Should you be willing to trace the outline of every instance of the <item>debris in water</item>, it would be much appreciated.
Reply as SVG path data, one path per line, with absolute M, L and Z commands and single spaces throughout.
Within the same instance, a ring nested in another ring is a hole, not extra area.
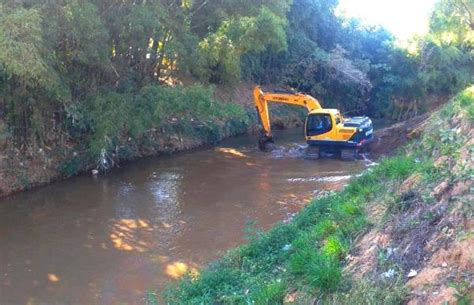
M 95 176 L 99 174 L 99 171 L 97 169 L 93 169 L 91 172 L 93 176 Z
M 379 164 L 380 163 L 375 162 L 371 160 L 367 157 L 367 154 L 361 154 L 363 160 L 367 165 L 369 167 L 375 166 Z

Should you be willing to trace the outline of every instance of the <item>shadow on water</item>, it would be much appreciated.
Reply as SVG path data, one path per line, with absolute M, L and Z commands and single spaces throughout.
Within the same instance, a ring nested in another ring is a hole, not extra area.
M 332 159 L 304 160 L 300 130 L 277 133 L 278 149 L 268 155 L 257 150 L 255 137 L 244 137 L 228 140 L 214 148 L 168 157 L 146 159 L 113 171 L 102 177 L 80 177 L 7 198 L 0 202 L 0 304 L 8 305 L 27 304 L 143 304 L 147 288 L 162 290 L 166 284 L 188 272 L 197 273 L 202 265 L 217 257 L 220 252 L 244 242 L 244 227 L 249 220 L 255 220 L 259 228 L 265 229 L 297 212 L 308 201 L 322 192 L 339 188 L 353 175 L 359 173 L 370 164 L 366 161 L 348 162 Z

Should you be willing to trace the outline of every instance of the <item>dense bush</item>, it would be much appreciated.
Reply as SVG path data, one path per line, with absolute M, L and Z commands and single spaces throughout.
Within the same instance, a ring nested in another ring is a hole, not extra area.
M 88 128 L 92 130 L 89 144 L 90 152 L 94 155 L 98 155 L 103 148 L 110 151 L 122 140 L 131 137 L 136 139 L 151 131 L 166 131 L 170 134 L 179 133 L 183 136 L 197 136 L 212 142 L 220 139 L 220 129 L 216 126 L 220 122 L 247 124 L 249 119 L 243 107 L 236 104 L 223 102 L 214 100 L 212 88 L 206 88 L 201 86 L 177 87 L 170 87 L 155 85 L 151 85 L 143 88 L 135 94 L 127 93 L 108 92 L 92 96 L 86 103 L 88 112 L 81 115 L 82 119 L 90 124 Z M 80 125 L 84 123 L 76 122 Z

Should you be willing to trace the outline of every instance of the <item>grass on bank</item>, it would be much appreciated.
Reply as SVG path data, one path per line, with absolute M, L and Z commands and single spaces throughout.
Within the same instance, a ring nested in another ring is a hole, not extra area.
M 453 174 L 433 166 L 433 160 L 443 155 L 457 155 L 462 144 L 468 139 L 454 132 L 451 124 L 454 118 L 461 113 L 472 122 L 471 110 L 474 103 L 473 88 L 471 87 L 460 94 L 431 119 L 425 135 L 410 146 L 404 154 L 385 159 L 378 165 L 369 169 L 362 175 L 352 180 L 348 186 L 342 190 L 314 200 L 307 206 L 289 223 L 280 223 L 267 232 L 258 234 L 248 244 L 229 251 L 223 258 L 212 264 L 197 277 L 189 275 L 167 289 L 164 294 L 167 304 L 282 304 L 286 295 L 296 289 L 309 296 L 327 300 L 331 304 L 400 304 L 406 295 L 403 284 L 395 278 L 387 281 L 380 280 L 375 284 L 367 280 L 352 282 L 350 278 L 343 278 L 342 269 L 354 238 L 364 232 L 370 224 L 365 209 L 368 202 L 380 201 L 396 210 L 396 203 L 401 200 L 394 190 L 410 175 L 419 174 L 426 184 Z M 451 179 L 464 179 L 463 176 Z M 472 168 L 470 173 L 460 175 L 472 175 Z

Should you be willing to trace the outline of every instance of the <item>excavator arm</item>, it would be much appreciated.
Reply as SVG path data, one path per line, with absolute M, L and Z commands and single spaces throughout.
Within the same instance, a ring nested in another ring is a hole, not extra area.
M 259 148 L 264 151 L 267 150 L 266 144 L 274 142 L 272 138 L 270 118 L 268 107 L 268 103 L 271 102 L 287 104 L 299 106 L 307 108 L 308 112 L 318 109 L 322 109 L 321 105 L 314 97 L 300 93 L 284 92 L 265 92 L 258 86 L 256 86 L 253 91 L 254 99 L 259 119 L 262 126 L 262 134 L 259 140 Z

